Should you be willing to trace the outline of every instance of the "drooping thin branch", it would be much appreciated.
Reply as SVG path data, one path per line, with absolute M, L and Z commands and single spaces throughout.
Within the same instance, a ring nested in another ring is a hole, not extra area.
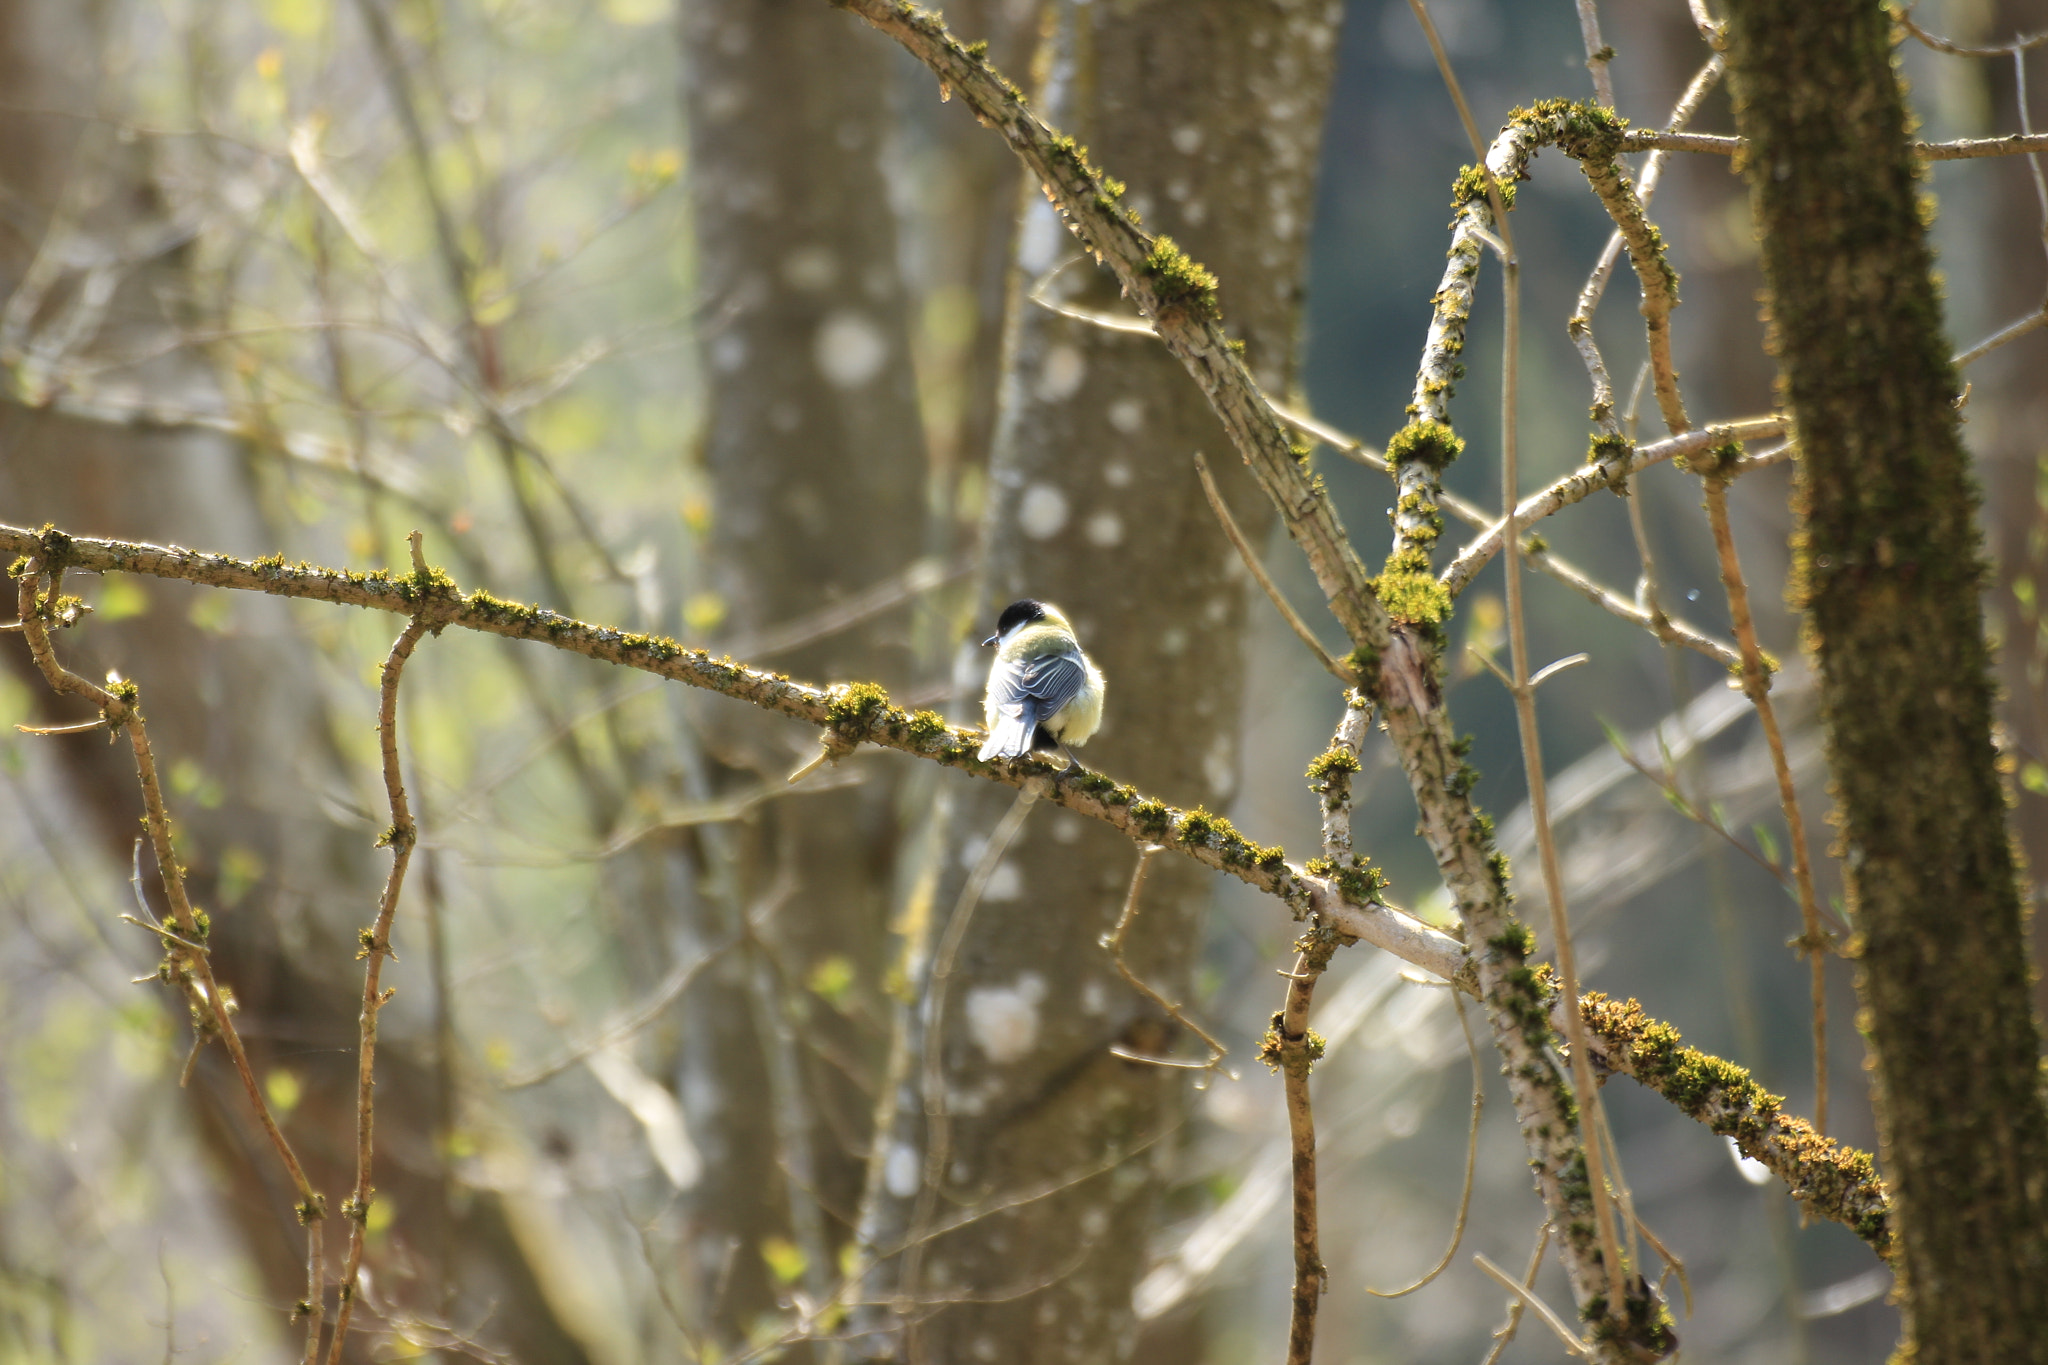
M 1742 653 L 1740 677 L 1744 693 L 1758 712 L 1771 757 L 1790 845 L 1794 882 L 1804 927 L 1797 948 L 1809 965 L 1813 1046 L 1816 1090 L 1814 1123 L 1817 1131 L 1826 1133 L 1828 1102 L 1827 1013 L 1825 963 L 1834 941 L 1821 927 L 1803 816 L 1783 739 L 1769 695 L 1771 668 L 1766 662 L 1756 632 L 1727 507 L 1727 483 L 1709 467 L 1702 480 L 1708 516 L 1716 549 L 1717 565 L 1730 608 L 1731 624 Z
M 1209 1050 L 1209 1056 L 1201 1061 L 1185 1061 L 1136 1052 L 1120 1044 L 1110 1046 L 1110 1051 L 1123 1059 L 1139 1063 L 1215 1072 L 1229 1049 L 1185 1012 L 1182 1006 L 1167 999 L 1135 973 L 1129 966 L 1124 955 L 1124 941 L 1136 918 L 1151 861 L 1160 850 L 1159 845 L 1147 845 L 1140 850 L 1122 910 L 1113 931 L 1099 940 L 1126 983 L 1156 1005 L 1177 1023 L 1200 1038 Z M 1210 1077 L 1204 1075 L 1197 1083 L 1198 1090 Z
M 959 895 L 936 950 L 923 988 L 922 1094 L 926 1125 L 922 1173 L 898 1290 L 898 1314 L 907 1320 L 913 1337 L 917 1323 L 908 1313 L 919 1292 L 924 1256 L 931 1241 L 938 1198 L 945 1187 L 950 1159 L 951 1124 L 944 1065 L 946 1008 L 952 973 L 976 909 L 1016 835 L 1044 789 L 1040 782 L 1024 785 L 986 842 Z M 914 1339 L 907 1354 L 918 1359 Z
M 1529 805 L 1549 911 L 1576 1112 L 1576 1135 L 1582 1152 L 1594 1226 L 1592 1239 L 1568 1226 L 1564 1244 L 1575 1297 L 1583 1307 L 1600 1291 L 1586 1282 L 1592 1271 L 1584 1243 L 1597 1242 L 1608 1311 L 1597 1316 L 1608 1324 L 1627 1320 L 1636 1310 L 1627 1293 L 1628 1269 L 1622 1258 L 1594 1120 L 1600 1103 L 1585 1045 L 1575 954 L 1567 912 L 1562 872 L 1549 819 L 1546 779 L 1522 602 L 1521 545 L 1518 533 L 1519 483 L 1518 385 L 1520 330 L 1519 262 L 1510 248 L 1500 242 L 1504 307 L 1501 488 L 1507 629 L 1510 647 L 1509 689 L 1514 701 Z M 1641 1311 L 1655 1336 L 1653 1304 L 1644 1302 Z M 1660 1355 L 1672 1348 L 1659 1341 Z
M 1680 619 L 1670 617 L 1650 602 L 1630 601 L 1550 553 L 1533 535 L 1522 541 L 1527 563 L 1581 593 L 1594 604 L 1616 616 L 1642 627 L 1661 641 L 1686 647 L 1729 669 L 1739 665 L 1739 653 L 1731 644 L 1715 639 Z
M 100 688 L 62 665 L 47 634 L 50 617 L 58 610 L 67 558 L 54 546 L 35 540 L 14 547 L 25 559 L 16 565 L 18 618 L 35 664 L 58 695 L 77 695 L 97 706 L 108 730 L 126 733 L 135 757 L 147 831 L 177 935 L 164 935 L 166 955 L 158 975 L 184 990 L 195 1029 L 194 1054 L 210 1035 L 221 1040 L 256 1115 L 297 1196 L 295 1212 L 308 1231 L 308 1292 L 293 1314 L 308 1318 L 308 1337 L 303 1360 L 309 1365 L 316 1359 L 323 1314 L 321 1289 L 323 1264 L 320 1224 L 325 1215 L 325 1199 L 312 1186 L 269 1106 L 232 1018 L 235 1003 L 214 977 L 208 951 L 188 945 L 204 945 L 211 927 L 190 905 L 135 684 L 109 674 L 109 688 Z
M 392 850 L 393 860 L 372 926 L 361 932 L 359 958 L 366 959 L 360 1026 L 356 1104 L 357 1168 L 354 1190 L 341 1208 L 349 1223 L 349 1240 L 329 1356 L 329 1365 L 339 1365 L 358 1290 L 358 1281 L 373 1193 L 374 1068 L 379 1014 L 396 989 L 380 989 L 381 966 L 392 954 L 390 935 L 409 863 L 419 837 L 402 780 L 397 733 L 399 691 L 403 670 L 421 637 L 432 627 L 432 619 L 423 613 L 408 623 L 395 642 L 380 672 L 379 733 L 383 775 L 392 822 L 378 841 Z M 417 573 L 427 570 L 420 549 L 421 532 L 413 531 L 410 541 Z
M 1352 672 L 1332 658 L 1274 583 L 1223 501 L 1203 454 L 1197 451 L 1193 460 L 1204 491 L 1221 527 L 1249 571 L 1294 633 L 1311 651 L 1327 671 L 1348 684 L 1354 681 Z
M 1411 1284 L 1393 1291 L 1381 1291 L 1367 1287 L 1366 1292 L 1374 1297 L 1390 1299 L 1403 1297 L 1431 1284 L 1451 1264 L 1461 1243 L 1467 1220 L 1474 1183 L 1479 1135 L 1484 1106 L 1484 1069 L 1461 994 L 1453 991 L 1452 999 L 1472 1063 L 1473 1080 L 1466 1162 L 1458 1208 L 1449 1243 L 1438 1263 Z
M 1510 1294 L 1507 1320 L 1493 1334 L 1494 1343 L 1481 1365 L 1494 1365 L 1516 1334 L 1526 1305 L 1526 1292 L 1532 1291 L 1550 1237 L 1550 1227 L 1547 1221 L 1539 1229 L 1537 1242 L 1520 1283 L 1524 1293 Z
M 2007 42 L 1991 46 L 1972 46 L 1960 44 L 1935 34 L 1918 25 L 1911 15 L 1913 6 L 1909 5 L 1894 12 L 1894 20 L 1925 46 L 1950 55 L 1991 58 L 2004 56 L 2048 43 L 2048 31 L 2017 36 Z
M 1535 1311 L 1541 1321 L 1553 1331 L 1572 1356 L 1582 1357 L 1591 1354 L 1588 1343 L 1574 1335 L 1555 1311 L 1533 1292 L 1533 1287 L 1518 1283 L 1482 1254 L 1474 1254 L 1474 1264 L 1510 1292 L 1517 1300 Z

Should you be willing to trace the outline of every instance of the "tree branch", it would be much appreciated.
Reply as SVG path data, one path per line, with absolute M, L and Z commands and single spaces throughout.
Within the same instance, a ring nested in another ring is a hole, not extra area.
M 1261 848 L 1206 811 L 1180 811 L 1081 767 L 1064 771 L 1033 761 L 982 763 L 974 757 L 983 738 L 979 731 L 952 729 L 930 711 L 906 715 L 870 683 L 818 689 L 653 637 L 636 635 L 476 592 L 464 596 L 435 569 L 406 578 L 283 564 L 280 557 L 252 562 L 174 547 L 73 536 L 0 524 L 0 553 L 28 556 L 15 571 L 34 574 L 38 557 L 93 573 L 122 572 L 413 615 L 424 592 L 443 595 L 443 626 L 529 640 L 708 690 L 872 744 L 1015 787 L 1044 778 L 1042 799 L 1110 825 L 1140 847 L 1156 843 L 1284 901 L 1298 917 L 1312 911 L 1337 932 L 1368 942 L 1477 996 L 1478 976 L 1461 941 L 1388 905 L 1347 901 L 1333 879 L 1286 862 L 1278 849 Z M 1786 1177 L 1794 1192 L 1822 1215 L 1849 1225 L 1889 1207 L 1889 1197 L 1867 1154 L 1821 1141 L 1838 1166 L 1860 1162 L 1864 1176 L 1817 1182 L 1806 1178 L 1801 1162 L 1746 1150 Z M 1742 1081 L 1717 1098 L 1719 1121 L 1734 1124 L 1738 1139 L 1755 1124 L 1804 1125 L 1777 1115 L 1776 1104 L 1731 1063 L 1687 1050 L 1700 1064 Z M 1635 1013 L 1624 1029 L 1589 1006 L 1584 1011 L 1605 1065 L 1681 1102 L 1624 1043 L 1639 1030 L 1665 1028 Z M 252 1071 L 243 1075 L 260 1115 L 269 1116 Z M 294 1158 L 287 1163 L 304 1198 L 313 1197 Z M 81 679 L 59 691 L 100 690 Z M 272 1120 L 265 1127 L 288 1154 Z

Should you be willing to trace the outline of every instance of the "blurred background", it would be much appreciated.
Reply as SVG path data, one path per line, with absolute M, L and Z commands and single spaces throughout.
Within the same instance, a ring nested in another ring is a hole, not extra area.
M 1303 765 L 1326 746 L 1342 697 L 1245 576 L 1194 479 L 1201 450 L 1283 589 L 1335 648 L 1312 582 L 1185 375 L 1150 341 L 1052 312 L 1120 307 L 1002 145 L 885 38 L 818 0 L 93 0 L 0 0 L 0 521 L 363 569 L 406 565 L 408 531 L 460 582 L 820 681 L 879 680 L 897 700 L 977 723 L 983 636 L 1012 597 L 1058 601 L 1109 676 L 1109 714 L 1089 764 L 1301 855 L 1319 839 Z M 378 1063 L 376 1200 L 349 1359 L 1257 1362 L 1279 1353 L 1290 1275 L 1281 1085 L 1253 1057 L 1298 931 L 1273 902 L 1188 864 L 1153 867 L 1125 959 L 1229 1046 L 1218 1072 L 1139 1065 L 1113 1053 L 1205 1058 L 1103 951 L 1137 862 L 1128 841 L 960 774 L 870 751 L 786 785 L 817 744 L 808 728 L 542 648 L 453 632 L 425 641 L 405 677 L 402 756 L 423 837 L 398 918 Z M 151 879 L 131 761 L 96 738 L 15 734 L 80 718 L 8 643 L 0 704 L 0 1356 L 11 1361 L 271 1360 L 299 1352 L 305 1246 L 286 1183 L 218 1047 L 196 1053 L 147 934 L 121 921 Z M 1221 281 L 1225 317 L 1264 386 L 1375 447 L 1403 424 L 1467 143 L 1406 0 L 968 0 L 945 13 Z M 268 1100 L 334 1207 L 353 1179 L 357 945 L 387 868 L 373 717 L 393 619 L 158 580 L 71 577 L 95 613 L 56 642 L 71 668 L 138 681 L 189 875 Z M 1592 656 L 1541 694 L 1544 737 L 1583 972 L 1813 1112 L 1807 993 L 1770 767 L 1753 717 L 1715 669 L 1531 574 L 1533 657 Z M 1339 954 L 1318 1000 L 1325 1360 L 1479 1361 L 1506 1305 L 1469 1256 L 1524 1266 L 1542 1215 L 1482 1028 L 1477 1172 L 1462 1249 L 1429 1287 L 1383 1300 L 1438 1261 L 1457 1215 L 1475 1070 L 1449 999 L 1363 946 Z M 1635 1208 L 1685 1268 L 1666 1283 L 1688 1360 L 1864 1362 L 1895 1340 L 1888 1274 L 1846 1229 L 1815 1223 L 1702 1127 L 1623 1080 L 1605 1091 Z M 2036 588 L 2048 571 L 2048 332 L 1973 365 L 1966 434 L 1980 461 L 2020 837 L 2048 858 L 2048 728 Z M 1653 208 L 1683 278 L 1677 353 L 1696 421 L 1759 415 L 1773 406 L 1746 193 L 1724 157 L 1675 158 Z M 1543 153 L 1513 221 L 1526 279 L 1521 442 L 1530 487 L 1583 460 L 1589 387 L 1563 326 L 1609 227 L 1574 165 Z M 1938 162 L 1929 186 L 1958 352 L 2037 306 L 2048 203 L 2024 160 Z M 1572 6 L 1437 0 L 1430 6 L 1484 132 L 1518 103 L 1592 93 Z M 1791 467 L 1737 485 L 1740 542 L 1813 830 L 1828 802 L 1784 577 Z M 1517 867 L 1533 853 L 1510 702 L 1464 648 L 1505 649 L 1498 565 L 1461 599 L 1446 664 L 1452 707 Z M 1662 603 L 1717 636 L 1729 629 L 1695 482 L 1660 465 L 1633 488 Z M 1678 0 L 1602 6 L 1620 112 L 1657 127 L 1709 53 Z M 1903 47 L 1927 138 L 2017 132 L 2027 67 Z M 1357 842 L 1390 872 L 1390 900 L 1441 922 L 1448 912 L 1401 773 L 1377 735 L 1358 782 Z M 1455 415 L 1469 448 L 1448 484 L 1498 506 L 1500 301 L 1486 266 Z M 1625 501 L 1603 492 L 1543 528 L 1552 549 L 1629 598 L 1643 570 Z M 1873 1147 L 1848 963 L 1830 963 L 1833 1135 Z M 1388 481 L 1326 446 L 1313 457 L 1368 563 L 1385 553 Z M 1968 44 L 2048 27 L 2043 0 L 1928 0 L 1916 20 Z M 1594 328 L 1625 395 L 1645 354 L 1625 271 Z M 1552 1360 L 1560 1345 L 1531 1322 L 1501 1359 Z M 1693 127 L 1732 130 L 1718 89 Z

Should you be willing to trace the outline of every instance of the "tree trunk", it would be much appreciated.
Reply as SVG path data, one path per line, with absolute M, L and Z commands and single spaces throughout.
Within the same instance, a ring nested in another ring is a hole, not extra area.
M 1172 1163 L 1176 1114 L 1188 1073 L 1121 1060 L 1109 1050 L 1201 1057 L 1203 1050 L 1125 984 L 1098 940 L 1114 925 L 1135 865 L 1129 844 L 1057 810 L 1029 813 L 974 905 L 949 981 L 926 987 L 943 1093 L 918 1094 L 915 1064 L 890 1134 L 881 1215 L 868 1231 L 877 1250 L 913 1243 L 873 1286 L 905 1314 L 909 1339 L 894 1348 L 911 1359 L 1087 1362 L 1123 1359 L 1136 1337 L 1130 1294 L 1143 1269 L 1155 1198 Z M 1080 306 L 1117 311 L 1117 295 L 1035 194 L 1019 237 L 1020 269 L 992 462 L 980 634 L 1006 601 L 1033 595 L 1064 607 L 1108 681 L 1107 717 L 1084 760 L 1173 801 L 1222 809 L 1237 788 L 1245 576 L 1205 501 L 1191 459 L 1205 450 L 1255 538 L 1270 516 L 1187 375 L 1149 338 L 1106 331 L 1023 302 L 1020 295 L 1065 262 L 1050 291 Z M 1109 171 L 1129 179 L 1129 202 L 1222 276 L 1224 310 L 1264 383 L 1282 394 L 1293 376 L 1306 234 L 1338 9 L 1317 0 L 1227 7 L 1063 5 L 1040 108 Z M 1131 967 L 1170 999 L 1185 1000 L 1212 885 L 1200 870 L 1163 858 L 1153 866 L 1127 955 Z M 935 941 L 965 902 L 960 890 L 1013 800 L 1010 792 L 960 785 L 948 866 L 933 899 Z M 1030 1191 L 1038 1196 L 939 1235 L 946 1222 Z
M 373 828 L 335 823 L 311 793 L 353 785 L 337 768 L 323 684 L 282 603 L 242 600 L 209 631 L 193 622 L 188 593 L 152 583 L 140 613 L 121 621 L 94 620 L 57 638 L 60 658 L 90 678 L 112 667 L 138 682 L 194 900 L 213 915 L 213 968 L 239 1001 L 238 1024 L 259 1077 L 291 1072 L 302 1096 L 283 1122 L 316 1188 L 327 1193 L 329 1273 L 340 1263 L 348 1228 L 338 1209 L 354 1175 L 356 1047 L 361 986 L 354 931 L 372 918 L 383 870 Z M 177 315 L 184 269 L 176 231 L 151 179 L 151 141 L 120 138 L 90 115 L 108 106 L 96 84 L 100 7 L 0 3 L 0 83 L 13 101 L 0 120 L 0 182 L 19 211 L 0 251 L 0 292 L 22 305 L 22 282 L 43 268 L 41 304 L 9 315 L 9 368 L 163 349 L 165 358 L 114 372 L 172 406 L 218 409 L 221 398 L 197 348 L 166 345 L 191 320 Z M 397 1217 L 366 1260 L 381 1303 L 430 1321 L 484 1322 L 476 1337 L 534 1362 L 583 1360 L 583 1351 L 556 1320 L 493 1192 L 458 1196 L 443 1157 L 444 1073 L 400 1010 L 391 1011 L 378 1055 L 376 1188 Z M 79 421 L 11 401 L 0 407 L 0 506 L 7 518 L 260 555 L 277 546 L 237 443 L 210 433 L 164 432 Z M 190 1092 L 194 1121 L 217 1159 L 222 1213 L 238 1226 L 273 1303 L 289 1306 L 305 1294 L 305 1236 L 292 1215 L 293 1194 L 220 1047 L 201 1053 Z M 48 739 L 93 827 L 81 833 L 125 880 L 142 804 L 132 757 L 95 734 Z M 54 701 L 14 636 L 4 636 L 7 664 L 26 680 L 46 723 L 80 720 L 78 703 Z M 106 269 L 113 288 L 103 319 L 49 351 L 89 294 L 89 269 Z M 428 959 L 413 889 L 394 937 L 402 953 Z M 133 961 L 146 971 L 155 951 L 140 930 L 110 929 L 133 937 Z M 164 1246 L 172 1261 L 194 1253 L 173 1228 Z M 102 585 L 74 576 L 66 589 L 97 601 Z M 357 1332 L 348 1359 L 369 1360 L 373 1337 Z M 182 1003 L 160 996 L 184 1040 Z M 175 1071 L 148 1082 L 173 1087 Z
M 1784 385 L 1802 447 L 1795 587 L 1809 615 L 1860 951 L 1859 988 L 1876 1057 L 1881 1127 L 1900 1228 L 1908 1352 L 1926 1361 L 2048 1361 L 2048 1124 L 2040 1094 L 2040 1039 L 2030 1005 L 2018 878 L 1991 736 L 1992 695 L 1979 601 L 1985 556 L 1974 519 L 1977 500 L 1953 405 L 1958 392 L 1917 202 L 1920 190 L 1883 10 L 1858 0 L 1732 0 L 1730 53 Z
M 708 313 L 704 352 L 711 397 L 701 456 L 712 487 L 707 569 L 741 635 L 807 616 L 908 569 L 925 549 L 928 463 L 912 367 L 907 303 L 883 158 L 892 138 L 889 52 L 814 0 L 689 0 L 682 19 L 694 216 Z M 682 1094 L 693 1098 L 707 1169 L 692 1198 L 700 1271 L 716 1337 L 733 1346 L 796 1288 L 819 1300 L 837 1279 L 837 1250 L 852 1229 L 835 1219 L 858 1204 L 873 1100 L 865 1079 L 881 1070 L 884 977 L 903 764 L 858 758 L 861 787 L 767 803 L 742 825 L 704 835 L 717 937 L 738 932 L 751 912 L 762 930 L 689 995 Z M 876 679 L 898 689 L 914 679 L 907 610 L 775 654 L 775 665 L 817 680 Z M 705 708 L 716 785 L 774 784 L 816 752 L 814 738 L 746 708 Z M 850 984 L 814 993 L 806 984 L 850 965 Z M 771 1239 L 785 1239 L 802 1257 L 763 1257 Z

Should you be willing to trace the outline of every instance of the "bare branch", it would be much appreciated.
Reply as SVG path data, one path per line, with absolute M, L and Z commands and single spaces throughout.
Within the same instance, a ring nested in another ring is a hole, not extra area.
M 380 1011 L 393 992 L 379 990 L 383 960 L 392 957 L 390 934 L 406 872 L 418 837 L 402 780 L 397 739 L 398 694 L 403 668 L 433 620 L 424 612 L 408 623 L 395 642 L 381 670 L 379 717 L 380 750 L 391 823 L 378 842 L 392 849 L 393 861 L 372 927 L 361 932 L 359 958 L 367 958 L 361 1011 L 357 1087 L 357 1171 L 354 1190 L 341 1209 L 349 1221 L 349 1241 L 328 1365 L 339 1365 L 354 1307 L 373 1190 L 374 1064 Z M 411 532 L 411 548 L 417 574 L 427 571 L 420 549 L 421 532 Z
M 1329 673 L 1348 684 L 1355 681 L 1352 672 L 1332 658 L 1274 583 L 1223 501 L 1204 456 L 1198 451 L 1193 460 L 1205 494 L 1226 536 L 1239 554 L 1243 563 L 1294 633 L 1310 650 Z
M 1932 161 L 1943 161 L 2026 154 L 2048 151 L 2048 134 L 2023 134 L 1991 138 L 1963 139 L 1935 143 L 1919 142 L 1911 144 L 1911 153 Z M 1633 152 L 1659 149 L 1733 156 L 1745 149 L 1745 140 L 1734 136 L 1692 133 L 1676 133 L 1645 129 L 1631 129 L 1623 134 L 1623 152 Z

